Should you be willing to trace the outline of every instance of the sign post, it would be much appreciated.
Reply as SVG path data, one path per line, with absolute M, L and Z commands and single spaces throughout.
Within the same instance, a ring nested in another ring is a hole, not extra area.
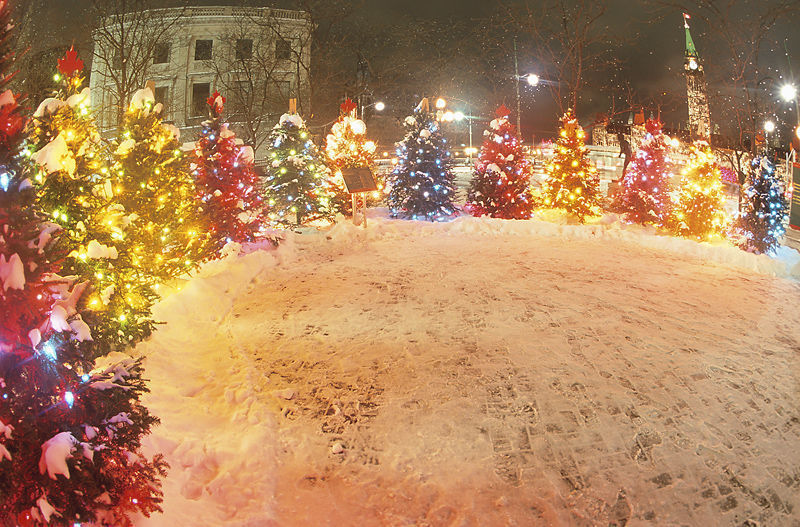
M 793 170 L 792 171 L 792 191 L 789 222 L 791 229 L 800 230 L 800 163 L 794 162 L 796 163 L 792 163 Z
M 360 167 L 356 168 L 348 168 L 340 170 L 347 190 L 351 195 L 353 215 L 353 222 L 356 226 L 363 225 L 366 229 L 367 223 L 366 211 L 367 205 L 367 193 L 377 190 L 377 185 L 374 176 L 369 168 L 365 167 Z

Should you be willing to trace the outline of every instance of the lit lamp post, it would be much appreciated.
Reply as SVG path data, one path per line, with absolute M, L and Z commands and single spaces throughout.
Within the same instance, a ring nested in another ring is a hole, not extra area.
M 367 105 L 361 105 L 361 113 L 360 117 L 363 121 L 365 114 L 366 108 L 374 107 L 376 111 L 380 112 L 385 109 L 385 105 L 382 101 L 378 101 Z
M 520 75 L 515 72 L 516 84 L 517 128 L 517 133 L 522 140 L 521 121 L 520 87 L 519 89 L 520 80 L 524 79 L 529 87 L 535 87 L 539 84 L 540 80 L 539 76 L 532 73 L 524 75 Z M 516 60 L 515 62 L 515 69 L 516 67 Z
M 469 138 L 469 147 L 465 150 L 468 156 L 470 165 L 472 164 L 472 156 L 477 151 L 473 147 L 472 116 L 470 110 L 471 106 L 468 101 L 454 97 L 450 97 L 451 99 L 462 102 L 467 105 L 467 110 L 468 114 L 465 115 L 463 112 L 459 111 L 454 112 L 449 110 L 442 113 L 441 120 L 449 122 L 454 121 L 459 122 L 466 118 L 468 122 Z M 441 111 L 445 109 L 447 105 L 447 101 L 441 97 L 436 100 L 435 105 L 437 109 Z
M 765 132 L 765 140 L 767 155 L 769 152 L 769 145 L 770 135 L 775 131 L 776 127 L 775 123 L 772 121 L 766 121 L 763 128 Z

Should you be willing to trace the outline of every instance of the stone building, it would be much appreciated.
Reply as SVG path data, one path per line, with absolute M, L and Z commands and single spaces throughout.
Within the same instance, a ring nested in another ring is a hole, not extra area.
M 158 42 L 141 42 L 138 49 L 115 44 L 115 37 L 129 25 L 140 23 L 135 13 L 124 21 L 107 19 L 104 26 L 94 32 L 95 58 L 92 62 L 91 81 L 92 102 L 101 130 L 115 130 L 119 116 L 119 84 L 115 83 L 124 55 L 147 53 L 141 76 L 141 85 L 151 80 L 155 87 L 155 100 L 165 106 L 165 120 L 180 128 L 183 141 L 194 140 L 207 113 L 206 100 L 215 90 L 227 97 L 226 114 L 238 136 L 255 148 L 257 161 L 263 158 L 265 149 L 264 141 L 270 129 L 289 106 L 289 99 L 296 99 L 299 113 L 308 107 L 310 96 L 309 82 L 312 24 L 306 12 L 268 8 L 247 8 L 226 6 L 157 9 L 146 12 L 153 24 L 166 22 L 170 29 L 155 37 L 139 29 L 140 39 L 157 38 Z
M 709 139 L 711 132 L 711 126 L 710 113 L 707 92 L 707 85 L 702 64 L 692 39 L 688 22 L 688 15 L 684 13 L 684 23 L 686 43 L 684 66 L 684 73 L 686 77 L 687 85 L 688 120 L 690 132 L 694 138 Z

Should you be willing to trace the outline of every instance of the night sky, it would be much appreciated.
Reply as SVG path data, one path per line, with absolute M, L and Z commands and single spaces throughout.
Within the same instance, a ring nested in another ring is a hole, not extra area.
M 623 59 L 627 61 L 635 75 L 630 79 L 635 88 L 643 94 L 661 90 L 681 95 L 686 91 L 682 75 L 684 42 L 684 34 L 680 12 L 662 12 L 657 14 L 644 2 L 632 2 L 624 0 L 606 0 L 608 10 L 604 20 L 611 33 L 624 33 L 631 41 L 631 45 L 625 48 Z M 454 17 L 470 19 L 490 14 L 499 5 L 490 0 L 368 0 L 362 16 L 378 25 L 390 25 L 403 16 L 444 20 Z M 64 26 L 63 21 L 89 21 L 91 0 L 36 0 L 41 4 L 38 28 L 42 34 L 49 34 L 54 41 L 70 41 L 75 37 L 77 45 L 81 46 L 81 34 L 88 37 L 88 28 L 81 32 L 81 24 Z M 523 125 L 544 134 L 555 129 L 556 110 L 543 90 L 530 93 L 523 91 Z M 714 62 L 720 56 L 706 30 L 703 21 L 695 18 L 692 22 L 692 33 L 711 83 L 710 90 L 717 89 Z M 800 19 L 780 22 L 775 33 L 785 39 L 789 52 L 794 54 L 792 65 L 796 78 L 800 76 Z M 787 73 L 788 65 L 782 43 L 771 53 L 767 53 L 767 62 L 771 63 L 774 70 L 771 74 L 776 78 Z M 603 104 L 592 100 L 591 94 L 584 95 L 583 121 L 590 121 L 595 112 L 604 111 Z M 663 116 L 668 122 L 685 120 L 685 106 L 678 106 Z M 520 56 L 520 73 L 541 69 L 530 57 Z M 793 115 L 785 104 L 778 108 L 778 120 L 793 121 Z M 219 1 L 197 1 L 197 5 L 215 5 L 227 3 Z M 492 109 L 486 108 L 483 113 L 490 113 Z

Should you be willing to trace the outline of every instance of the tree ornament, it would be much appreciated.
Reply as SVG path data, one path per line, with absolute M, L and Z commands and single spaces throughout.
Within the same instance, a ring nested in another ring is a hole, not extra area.
M 82 71 L 83 71 L 84 65 L 83 61 L 79 59 L 73 45 L 66 52 L 63 58 L 58 59 L 58 69 L 61 74 L 68 78 Z

